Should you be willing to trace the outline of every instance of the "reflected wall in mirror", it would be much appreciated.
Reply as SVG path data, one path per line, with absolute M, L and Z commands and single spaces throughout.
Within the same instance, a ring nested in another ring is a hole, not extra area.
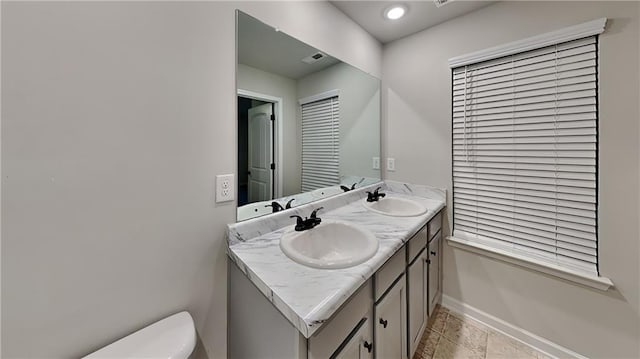
M 380 80 L 364 72 L 265 24 L 238 10 L 237 15 L 238 177 L 238 221 L 264 215 L 348 191 L 380 180 L 379 158 L 380 154 Z

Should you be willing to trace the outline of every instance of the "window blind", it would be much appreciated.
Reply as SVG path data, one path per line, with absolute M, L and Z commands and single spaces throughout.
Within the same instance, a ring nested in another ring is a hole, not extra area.
M 339 100 L 338 96 L 328 98 L 301 105 L 302 111 L 302 192 L 339 184 Z
M 453 69 L 453 177 L 454 237 L 477 241 L 591 274 L 597 272 L 597 37 L 591 36 L 576 40 Z

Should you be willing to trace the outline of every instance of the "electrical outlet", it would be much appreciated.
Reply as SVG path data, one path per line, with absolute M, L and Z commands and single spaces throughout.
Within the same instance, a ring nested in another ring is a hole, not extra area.
M 235 180 L 234 178 L 234 174 L 229 174 L 225 175 L 216 175 L 216 202 L 224 202 L 231 201 L 235 199 L 234 194 L 235 194 L 234 187 Z
M 395 159 L 393 158 L 387 158 L 387 170 L 390 171 L 395 171 Z
M 380 158 L 378 157 L 373 157 L 372 164 L 372 169 L 380 169 Z

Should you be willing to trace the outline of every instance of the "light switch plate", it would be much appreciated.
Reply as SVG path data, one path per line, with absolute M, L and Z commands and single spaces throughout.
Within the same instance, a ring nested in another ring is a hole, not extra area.
M 387 170 L 390 171 L 395 171 L 395 159 L 393 158 L 388 158 L 387 161 Z
M 380 158 L 378 157 L 373 157 L 372 164 L 372 169 L 380 169 Z
M 216 175 L 216 203 L 223 202 L 231 201 L 235 199 L 235 183 L 234 174 L 228 174 L 224 175 Z

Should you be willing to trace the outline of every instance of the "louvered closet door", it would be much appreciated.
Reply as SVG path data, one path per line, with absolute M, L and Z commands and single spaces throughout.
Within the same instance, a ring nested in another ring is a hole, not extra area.
M 339 100 L 336 96 L 330 98 L 305 104 L 302 104 L 302 191 L 305 192 L 324 187 L 339 184 Z
M 558 264 L 591 273 L 597 272 L 597 228 L 596 223 L 597 193 L 597 41 L 594 36 L 489 61 L 453 69 L 453 146 L 454 236 L 481 241 Z

